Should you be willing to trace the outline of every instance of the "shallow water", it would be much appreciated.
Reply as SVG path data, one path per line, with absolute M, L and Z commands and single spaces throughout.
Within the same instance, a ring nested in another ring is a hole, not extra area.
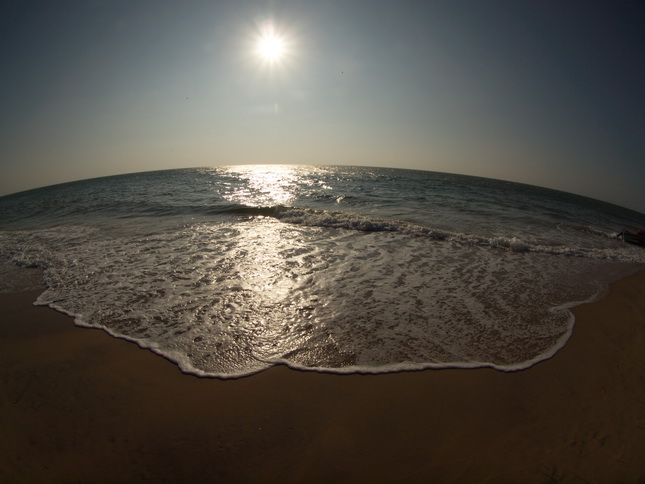
M 0 198 L 0 255 L 16 264 L 44 268 L 47 288 L 37 302 L 73 315 L 78 325 L 102 327 L 113 335 L 130 339 L 178 363 L 183 371 L 205 376 L 238 377 L 279 364 L 331 372 L 378 372 L 441 367 L 492 367 L 502 370 L 519 370 L 549 357 L 566 343 L 574 321 L 568 307 L 601 297 L 611 282 L 644 267 L 645 250 L 616 240 L 616 232 L 645 226 L 645 216 L 626 209 L 561 192 L 488 179 L 406 170 L 348 167 L 252 166 L 151 172 L 70 183 Z

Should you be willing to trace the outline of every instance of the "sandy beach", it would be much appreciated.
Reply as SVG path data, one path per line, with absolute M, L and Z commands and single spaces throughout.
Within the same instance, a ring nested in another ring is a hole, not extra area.
M 181 373 L 175 365 L 131 343 L 110 337 L 102 331 L 75 327 L 68 316 L 32 304 L 39 292 L 0 294 L 0 372 L 1 482 L 308 482 L 448 482 L 452 483 L 645 482 L 645 317 L 645 275 L 645 270 L 613 285 L 608 298 L 575 308 L 576 325 L 569 343 L 551 359 L 522 372 L 504 373 L 489 369 L 428 371 L 371 376 L 362 375 L 344 376 L 293 371 L 281 366 L 240 380 L 202 379 Z

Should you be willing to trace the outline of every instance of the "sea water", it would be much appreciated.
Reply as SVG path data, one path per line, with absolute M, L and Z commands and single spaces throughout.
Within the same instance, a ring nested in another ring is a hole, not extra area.
M 172 170 L 107 177 L 47 187 L 0 198 L 0 260 L 4 260 L 0 289 L 14 290 L 26 284 L 8 264 L 43 269 L 45 287 L 37 302 L 73 316 L 77 325 L 101 328 L 117 337 L 128 339 L 177 363 L 183 372 L 225 378 L 248 375 L 278 364 L 300 369 L 344 373 L 373 373 L 447 367 L 490 367 L 506 371 L 524 369 L 553 355 L 569 339 L 574 321 L 570 307 L 602 297 L 611 282 L 645 267 L 645 249 L 618 241 L 617 231 L 645 227 L 645 215 L 605 203 L 553 190 L 495 180 L 422 171 L 358 167 L 325 167 L 264 165 Z

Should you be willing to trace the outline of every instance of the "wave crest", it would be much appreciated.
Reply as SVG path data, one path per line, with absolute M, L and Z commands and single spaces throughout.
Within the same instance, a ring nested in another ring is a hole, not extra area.
M 571 256 L 613 261 L 642 263 L 644 258 L 631 248 L 617 241 L 614 248 L 584 247 L 558 244 L 532 243 L 517 235 L 511 234 L 507 236 L 486 236 L 443 230 L 405 221 L 380 218 L 373 218 L 348 212 L 339 212 L 277 205 L 266 207 L 251 207 L 241 206 L 231 207 L 227 212 L 231 214 L 252 217 L 271 217 L 288 224 L 369 232 L 390 232 L 451 242 L 464 245 L 486 247 L 505 250 L 516 253 L 534 253 L 561 256 Z M 590 234 L 590 237 L 597 236 L 607 237 L 606 233 Z

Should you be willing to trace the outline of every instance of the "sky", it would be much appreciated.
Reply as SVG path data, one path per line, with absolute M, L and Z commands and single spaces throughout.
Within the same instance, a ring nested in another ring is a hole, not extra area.
M 73 0 L 61 1 L 10 0 L 0 6 L 0 195 L 72 180 L 158 169 L 261 163 L 387 166 L 482 176 L 548 187 L 588 196 L 645 212 L 645 3 L 641 0 L 483 0 L 298 0 L 278 1 Z M 263 53 L 261 43 L 268 38 L 283 50 Z

